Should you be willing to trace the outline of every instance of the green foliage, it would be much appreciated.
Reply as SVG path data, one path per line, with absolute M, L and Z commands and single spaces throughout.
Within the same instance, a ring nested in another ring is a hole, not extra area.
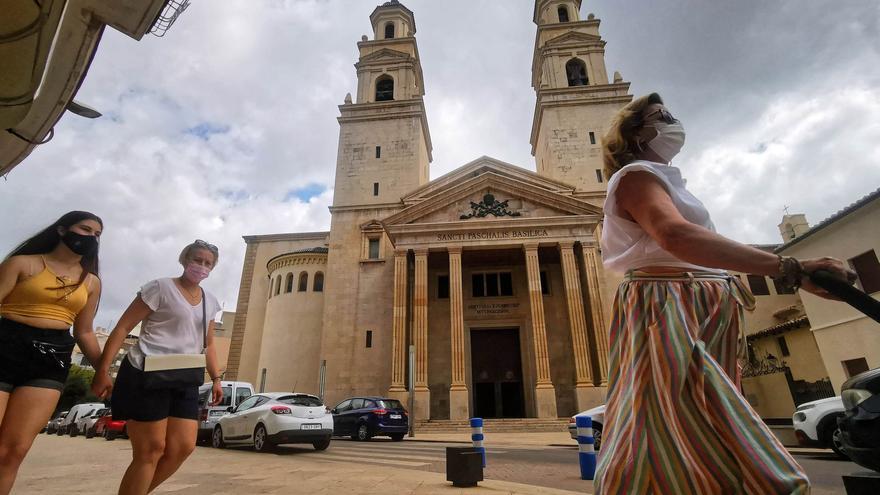
M 98 398 L 93 395 L 90 388 L 92 380 L 94 376 L 94 370 L 89 368 L 85 368 L 72 364 L 58 405 L 58 410 L 69 410 L 71 406 L 81 403 L 94 402 L 101 402 Z

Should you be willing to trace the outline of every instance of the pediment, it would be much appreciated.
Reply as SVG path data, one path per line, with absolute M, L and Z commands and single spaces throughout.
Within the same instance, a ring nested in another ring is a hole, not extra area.
M 546 47 L 573 44 L 577 44 L 601 42 L 601 38 L 602 37 L 586 33 L 575 31 L 571 31 L 546 41 L 544 45 Z
M 387 227 L 393 225 L 478 221 L 530 219 L 569 216 L 602 216 L 600 208 L 566 194 L 548 188 L 540 181 L 531 181 L 503 174 L 503 170 L 489 167 L 475 171 L 468 176 L 452 181 L 433 191 L 431 197 L 414 204 L 387 218 L 382 223 Z
M 410 54 L 388 48 L 384 48 L 364 56 L 359 59 L 359 64 L 367 63 L 371 64 L 380 63 L 405 61 L 412 58 Z
M 529 184 L 534 187 L 569 196 L 575 192 L 575 187 L 565 183 L 548 178 L 518 166 L 486 156 L 483 156 L 462 166 L 455 170 L 432 181 L 402 198 L 403 203 L 407 206 L 413 205 L 445 192 L 456 185 L 466 182 L 481 175 L 490 173 L 517 181 Z

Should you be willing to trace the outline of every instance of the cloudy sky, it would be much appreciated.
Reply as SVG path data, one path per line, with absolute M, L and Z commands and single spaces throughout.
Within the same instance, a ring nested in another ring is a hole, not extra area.
M 106 326 L 118 316 L 144 281 L 180 273 L 175 259 L 182 245 L 200 237 L 220 246 L 221 262 L 206 284 L 230 310 L 235 307 L 245 246 L 241 235 L 328 229 L 338 135 L 337 107 L 355 87 L 356 42 L 371 31 L 368 15 L 379 2 L 364 0 L 196 0 L 164 38 L 148 36 L 138 43 L 108 28 L 77 99 L 105 113 L 94 122 L 68 114 L 59 123 L 54 141 L 38 149 L 0 183 L 0 207 L 3 211 L 2 253 L 70 209 L 89 209 L 106 220 L 101 254 L 105 292 L 97 323 Z M 701 0 L 584 0 L 581 17 L 593 12 L 601 21 L 609 73 L 619 69 L 635 96 L 657 90 L 688 131 L 687 145 L 675 164 L 682 168 L 692 190 L 707 203 L 722 234 L 747 243 L 778 243 L 777 226 L 786 204 L 814 224 L 880 186 L 880 4 L 874 0 L 800 0 L 712 2 Z M 529 79 L 535 31 L 530 0 L 405 0 L 405 5 L 415 12 L 426 87 L 425 99 L 434 147 L 433 179 L 483 154 L 535 170 L 528 141 L 535 98 Z

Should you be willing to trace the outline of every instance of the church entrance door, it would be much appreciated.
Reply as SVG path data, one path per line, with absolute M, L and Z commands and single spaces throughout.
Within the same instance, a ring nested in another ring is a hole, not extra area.
M 524 398 L 519 333 L 519 329 L 472 329 L 470 333 L 471 341 L 471 355 L 474 402 L 474 416 L 484 418 L 519 418 L 524 416 Z

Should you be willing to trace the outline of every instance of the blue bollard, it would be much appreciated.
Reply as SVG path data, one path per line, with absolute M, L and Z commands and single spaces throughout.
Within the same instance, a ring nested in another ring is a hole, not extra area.
M 483 422 L 482 418 L 470 418 L 470 424 L 472 431 L 472 435 L 473 447 L 480 452 L 482 459 L 482 467 L 486 468 L 486 453 L 483 444 L 484 437 L 483 432 Z
M 594 442 L 591 417 L 585 416 L 576 416 L 577 437 L 579 448 L 579 459 L 581 475 L 581 480 L 593 480 L 595 476 L 596 464 L 596 454 L 594 448 Z

